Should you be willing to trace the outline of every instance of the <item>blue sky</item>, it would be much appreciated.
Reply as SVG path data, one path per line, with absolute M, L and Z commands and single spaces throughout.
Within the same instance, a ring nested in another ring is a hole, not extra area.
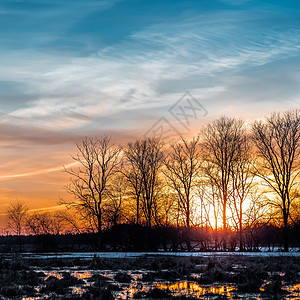
M 255 114 L 262 109 L 266 112 L 293 105 L 297 100 L 299 89 L 298 66 L 299 62 L 300 4 L 296 1 L 209 0 L 205 1 L 136 0 L 126 1 L 65 1 L 22 1 L 2 0 L 0 6 L 0 25 L 1 65 L 0 78 L 1 108 L 6 125 L 12 124 L 64 133 L 92 132 L 98 128 L 105 130 L 134 129 L 141 120 L 149 120 L 149 124 L 172 105 L 186 91 L 190 91 L 206 107 L 212 117 L 219 114 Z
M 173 123 L 167 110 L 188 90 L 208 111 L 207 116 L 198 121 L 194 128 L 200 128 L 202 124 L 224 114 L 249 119 L 260 118 L 272 112 L 299 107 L 300 77 L 300 1 L 259 0 L 189 0 L 185 1 L 167 0 L 48 0 L 0 0 L 0 93 L 2 174 L 27 174 L 32 171 L 50 169 L 70 161 L 67 153 L 74 151 L 74 141 L 85 135 L 97 135 L 105 132 L 113 134 L 117 140 L 124 141 L 144 133 L 159 117 L 166 117 Z M 13 192 L 4 196 L 10 199 L 12 195 L 21 197 L 16 191 L 26 191 L 30 183 L 6 181 L 5 189 Z

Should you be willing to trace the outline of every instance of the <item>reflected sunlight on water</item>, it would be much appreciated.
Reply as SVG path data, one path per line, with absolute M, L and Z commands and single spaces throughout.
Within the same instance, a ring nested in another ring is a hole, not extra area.
M 158 288 L 163 290 L 167 290 L 171 291 L 174 296 L 188 296 L 199 297 L 208 294 L 214 294 L 223 295 L 228 297 L 228 299 L 233 299 L 231 293 L 231 292 L 236 290 L 236 288 L 235 287 L 226 285 L 222 286 L 209 286 L 205 287 L 193 282 L 182 281 L 182 282 L 173 283 L 168 284 L 164 283 L 156 283 L 154 286 Z
M 109 282 L 114 283 L 119 286 L 122 290 L 113 292 L 115 299 L 134 299 L 135 296 L 141 297 L 145 297 L 149 291 L 155 288 L 168 292 L 174 296 L 192 297 L 196 299 L 215 299 L 216 296 L 220 295 L 232 300 L 236 298 L 237 288 L 232 285 L 225 284 L 223 285 L 200 285 L 195 282 L 185 281 L 175 282 L 150 282 L 146 283 L 141 281 L 144 273 L 138 270 L 134 271 L 128 271 L 128 274 L 133 278 L 130 284 L 116 282 L 114 278 L 117 272 L 107 270 L 96 273 L 107 278 Z M 70 293 L 77 296 L 82 297 L 92 284 L 89 280 L 96 272 L 92 270 L 69 270 L 71 276 L 83 280 L 82 284 L 79 283 L 74 286 L 70 286 Z M 259 300 L 266 299 L 270 295 L 266 293 L 268 290 L 268 285 L 273 283 L 270 281 L 265 281 L 260 288 L 260 292 L 250 294 L 242 293 L 238 293 L 238 296 L 244 299 L 248 299 L 251 298 Z M 286 299 L 300 299 L 300 283 L 292 285 L 286 285 L 282 281 L 283 285 L 282 289 L 288 293 L 281 295 Z M 63 279 L 63 273 L 58 271 L 42 271 L 46 274 L 44 280 L 46 280 L 51 276 L 55 277 L 59 279 Z M 21 300 L 36 300 L 41 299 L 40 297 L 25 297 Z M 190 276 L 196 279 L 199 275 L 195 273 Z M 40 290 L 40 286 L 35 288 L 38 293 Z M 138 291 L 142 294 L 137 295 Z M 282 276 L 283 273 L 277 273 Z M 61 270 L 67 272 L 68 270 Z
M 108 271 L 101 272 L 101 275 L 110 279 L 113 280 L 116 273 L 117 272 L 112 272 L 108 270 Z
M 44 279 L 45 280 L 46 280 L 50 277 L 52 276 L 58 278 L 60 280 L 64 277 L 56 271 L 55 271 L 53 272 L 48 273 Z
M 261 287 L 259 288 L 260 292 L 264 292 L 266 287 L 267 286 L 271 284 L 271 283 L 272 282 L 268 281 L 264 283 L 263 283 Z
M 135 281 L 132 281 L 128 287 L 121 291 L 121 293 L 115 298 L 118 299 L 133 299 L 135 294 L 138 292 L 145 292 L 149 291 L 149 286 L 137 281 L 141 276 L 136 274 L 132 274 L 131 272 L 130 276 L 131 275 L 134 280 Z
M 87 279 L 92 277 L 92 276 L 91 272 L 87 271 L 83 272 L 74 271 L 76 272 L 71 273 L 72 276 L 79 279 Z
M 285 287 L 284 289 L 290 293 L 290 295 L 287 295 L 287 299 L 300 299 L 300 283 L 297 283 L 297 284 Z
M 201 286 L 197 283 L 185 281 L 173 283 L 157 283 L 146 285 L 136 281 L 133 281 L 129 287 L 125 289 L 118 295 L 116 299 L 133 299 L 135 294 L 138 292 L 148 292 L 152 288 L 157 288 L 162 290 L 166 290 L 171 292 L 173 296 L 188 296 L 196 298 L 199 298 L 205 295 L 223 295 L 227 297 L 227 299 L 234 299 L 231 292 L 236 290 L 236 287 L 226 285 L 222 286 Z
M 72 290 L 72 294 L 81 295 L 83 295 L 86 291 L 86 289 L 78 287 L 74 287 Z
M 72 290 L 72 294 L 81 295 L 82 295 L 88 290 L 85 288 L 91 285 L 88 283 L 87 283 L 86 279 L 88 279 L 92 277 L 92 273 L 89 271 L 83 271 L 81 272 L 75 271 L 71 273 L 71 277 L 72 276 L 78 279 L 82 279 L 85 283 L 82 287 L 73 287 Z

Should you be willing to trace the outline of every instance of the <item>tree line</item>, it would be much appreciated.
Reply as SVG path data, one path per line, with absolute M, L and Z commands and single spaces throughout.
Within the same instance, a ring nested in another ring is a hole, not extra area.
M 244 250 L 246 230 L 266 224 L 282 227 L 283 233 L 283 245 L 286 252 L 289 248 L 289 240 L 288 227 L 299 222 L 299 184 L 300 116 L 298 110 L 282 113 L 276 113 L 264 119 L 249 124 L 242 120 L 223 116 L 205 126 L 195 137 L 188 139 L 183 137 L 169 144 L 158 138 L 141 138 L 122 146 L 113 145 L 109 136 L 94 138 L 85 137 L 77 146 L 77 153 L 71 157 L 76 163 L 72 168 L 65 168 L 65 172 L 70 175 L 70 183 L 65 187 L 72 196 L 72 201 L 61 199 L 60 204 L 66 207 L 53 217 L 46 213 L 33 215 L 29 218 L 17 213 L 16 204 L 11 204 L 7 212 L 11 225 L 17 234 L 21 233 L 19 217 L 25 220 L 27 230 L 34 235 L 40 232 L 58 233 L 64 228 L 71 228 L 76 232 L 95 232 L 98 236 L 99 248 L 101 245 L 103 230 L 121 224 L 133 224 L 149 227 L 167 227 L 172 226 L 185 228 L 188 232 L 197 228 L 206 228 L 215 233 L 215 248 L 227 249 L 230 235 L 235 232 L 238 237 L 240 250 Z M 191 240 L 187 238 L 187 248 L 192 249 Z

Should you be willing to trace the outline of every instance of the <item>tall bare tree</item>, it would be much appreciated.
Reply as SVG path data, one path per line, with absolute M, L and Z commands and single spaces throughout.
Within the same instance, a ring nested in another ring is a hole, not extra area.
M 117 173 L 112 180 L 111 185 L 111 187 L 108 201 L 105 202 L 104 207 L 104 217 L 106 221 L 107 224 L 111 226 L 115 226 L 121 222 L 124 218 L 123 219 L 124 211 L 123 213 L 124 208 L 125 200 L 127 196 L 127 184 L 126 179 L 121 173 Z
M 141 208 L 147 224 L 150 228 L 155 218 L 157 206 L 157 201 L 160 196 L 161 189 L 160 188 L 161 179 L 159 177 L 160 172 L 163 162 L 164 155 L 162 149 L 164 144 L 159 139 L 153 138 L 146 138 L 144 139 L 135 141 L 134 143 L 129 143 L 124 152 L 132 170 L 127 176 L 132 173 L 132 181 L 130 181 L 135 191 L 137 198 L 137 221 L 140 217 L 138 211 Z
M 12 230 L 12 232 L 19 236 L 22 234 L 25 224 L 28 208 L 25 203 L 25 202 L 18 200 L 15 201 L 10 203 L 10 204 L 7 209 L 8 225 L 7 223 L 8 227 Z
M 170 225 L 175 223 L 176 221 L 176 213 L 175 209 L 176 209 L 174 193 L 166 184 L 163 188 L 163 190 L 160 198 L 158 210 L 159 214 L 156 218 L 157 222 L 155 222 L 159 225 L 166 226 L 170 226 Z
M 68 192 L 74 196 L 74 201 L 69 202 L 63 201 L 61 202 L 70 208 L 76 208 L 82 217 L 89 220 L 92 227 L 101 235 L 103 224 L 102 216 L 103 212 L 103 201 L 107 200 L 109 196 L 110 185 L 110 181 L 116 171 L 119 161 L 118 157 L 121 150 L 110 143 L 110 137 L 106 136 L 100 139 L 84 138 L 81 143 L 77 144 L 78 153 L 72 157 L 78 164 L 78 168 L 65 168 L 65 171 L 72 176 L 71 182 L 67 187 Z
M 184 225 L 190 229 L 195 202 L 196 189 L 200 172 L 201 165 L 199 143 L 199 135 L 189 141 L 181 137 L 181 141 L 171 145 L 169 154 L 165 161 L 165 169 L 164 174 L 167 178 L 167 182 L 177 195 L 179 212 L 184 218 Z
M 220 214 L 220 208 L 221 204 L 219 198 L 220 200 L 220 191 L 216 185 L 214 180 L 212 179 L 211 174 L 214 170 L 205 165 L 203 169 L 204 180 L 201 181 L 198 187 L 198 196 L 201 202 L 201 212 L 202 216 L 204 215 L 205 220 L 205 224 L 209 226 L 214 232 L 215 250 L 218 250 L 219 246 L 218 237 L 218 222 Z M 204 223 L 201 222 L 203 227 Z M 209 176 L 206 175 L 209 174 Z
M 26 206 L 25 202 L 18 200 L 15 201 L 10 203 L 9 207 L 7 209 L 8 225 L 9 229 L 13 231 L 12 232 L 18 236 L 19 250 L 20 251 L 22 251 L 21 235 L 25 226 L 27 211 L 28 211 L 28 207 Z
M 203 190 L 202 194 L 204 191 L 204 196 L 207 200 L 206 201 L 203 205 L 207 206 L 207 210 L 211 205 L 212 207 L 213 213 L 213 217 L 214 225 L 210 226 L 215 230 L 216 234 L 218 230 L 218 221 L 220 216 L 221 204 L 220 197 L 221 199 L 221 191 L 218 168 L 216 168 L 214 164 L 208 161 L 206 161 L 203 167 L 203 173 L 204 179 L 199 187 L 200 191 Z
M 203 147 L 204 153 L 204 159 L 210 164 L 214 165 L 214 173 L 209 174 L 211 178 L 220 191 L 220 199 L 222 206 L 222 216 L 224 236 L 225 236 L 227 229 L 227 209 L 230 192 L 230 184 L 233 166 L 238 159 L 240 152 L 239 150 L 243 142 L 244 130 L 243 125 L 244 125 L 243 121 L 232 118 L 225 117 L 221 117 L 208 125 L 203 131 L 204 139 Z M 226 241 L 224 237 L 224 247 L 226 247 Z
M 257 174 L 278 197 L 276 200 L 270 200 L 270 204 L 279 208 L 282 214 L 284 238 L 284 250 L 288 251 L 289 247 L 288 234 L 288 225 L 290 214 L 291 205 L 294 199 L 294 189 L 299 185 L 300 139 L 300 116 L 299 111 L 292 111 L 281 114 L 277 113 L 268 118 L 264 121 L 256 121 L 253 125 L 253 140 L 256 146 L 259 158 L 259 165 L 257 168 Z
M 244 204 L 252 190 L 254 178 L 253 173 L 253 169 L 254 159 L 252 153 L 252 149 L 249 136 L 245 134 L 241 137 L 242 142 L 238 150 L 238 156 L 235 162 L 232 167 L 231 174 L 231 183 L 230 206 L 232 214 L 232 218 L 236 228 L 239 234 L 239 247 L 241 252 L 243 249 L 243 212 Z
M 55 217 L 60 225 L 63 227 L 63 231 L 66 233 L 74 233 L 79 234 L 92 231 L 91 230 L 91 228 L 89 220 L 83 219 L 81 214 L 79 213 L 75 214 L 71 209 L 65 208 L 64 209 L 57 211 Z M 61 204 L 65 201 L 61 200 Z
M 121 167 L 120 166 L 120 171 L 124 176 L 127 180 L 130 191 L 131 196 L 134 200 L 135 204 L 135 223 L 138 224 L 140 223 L 140 210 L 142 193 L 143 187 L 142 174 L 139 162 L 141 158 L 142 154 L 142 147 L 140 147 L 138 143 L 129 143 L 128 146 L 123 149 L 124 154 Z
M 58 234 L 61 233 L 62 229 L 62 225 L 63 225 L 59 218 L 54 214 L 50 214 L 49 212 L 35 212 L 31 214 L 26 218 L 26 224 L 27 232 L 36 235 Z

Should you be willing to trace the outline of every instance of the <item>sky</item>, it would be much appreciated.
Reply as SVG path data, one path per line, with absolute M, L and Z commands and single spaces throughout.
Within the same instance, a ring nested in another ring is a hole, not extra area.
M 0 198 L 0 216 L 4 214 L 8 204 L 17 199 L 25 201 L 30 209 L 56 209 L 60 197 L 69 197 L 64 189 L 69 178 L 62 170 L 62 165 L 73 163 L 70 155 L 76 152 L 75 143 L 85 136 L 111 135 L 115 143 L 122 143 L 167 127 L 175 134 L 195 134 L 203 125 L 221 115 L 226 115 L 251 120 L 263 117 L 273 112 L 298 108 L 300 87 L 300 1 L 281 0 L 86 0 L 0 0 Z

